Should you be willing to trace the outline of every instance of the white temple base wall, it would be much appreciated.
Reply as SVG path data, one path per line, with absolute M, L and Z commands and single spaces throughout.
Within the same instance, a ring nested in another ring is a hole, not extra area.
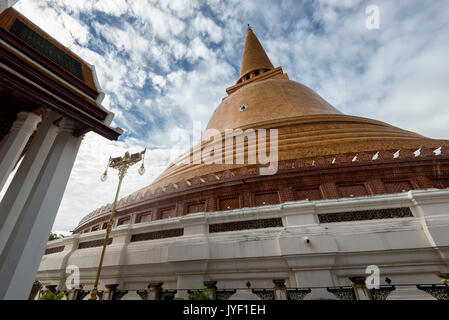
M 438 284 L 440 280 L 439 273 L 448 273 L 449 235 L 449 190 L 437 190 L 433 189 L 392 195 L 332 200 L 292 202 L 278 205 L 221 212 L 192 214 L 187 216 L 119 227 L 112 231 L 113 243 L 108 246 L 101 275 L 100 290 L 107 284 L 118 284 L 121 290 L 145 290 L 151 282 L 163 282 L 163 289 L 202 289 L 205 281 L 216 280 L 218 289 L 245 289 L 249 281 L 252 288 L 273 288 L 273 279 L 284 279 L 287 288 L 330 287 L 351 285 L 350 277 L 366 276 L 366 266 L 375 265 L 380 268 L 380 284 L 384 286 L 387 277 L 396 285 Z M 92 287 L 102 247 L 76 249 L 79 243 L 103 239 L 104 230 L 87 234 L 76 235 L 49 243 L 47 249 L 64 247 L 64 251 L 43 256 L 37 277 L 44 285 L 57 284 L 62 290 L 65 280 L 60 278 L 68 264 L 80 267 L 80 281 L 86 291 Z M 411 208 L 412 217 L 356 221 L 319 223 L 318 214 L 400 208 Z M 282 217 L 283 227 L 210 233 L 207 225 Z M 179 237 L 133 242 L 132 235 L 180 228 L 190 231 Z M 315 223 L 297 224 L 304 220 Z M 198 228 L 199 223 L 205 227 Z

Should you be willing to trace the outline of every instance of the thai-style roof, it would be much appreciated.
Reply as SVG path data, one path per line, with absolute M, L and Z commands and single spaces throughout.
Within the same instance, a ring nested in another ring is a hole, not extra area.
M 67 117 L 76 121 L 79 127 L 76 131 L 76 135 L 82 135 L 88 132 L 93 131 L 109 139 L 116 140 L 123 131 L 109 127 L 114 115 L 101 105 L 104 95 L 99 86 L 94 67 L 75 54 L 37 26 L 13 8 L 8 8 L 0 13 L 0 95 L 7 108 L 3 108 L 0 112 L 0 117 L 8 120 L 0 122 L 0 139 L 7 133 L 18 111 L 33 111 L 43 107 L 52 109 Z

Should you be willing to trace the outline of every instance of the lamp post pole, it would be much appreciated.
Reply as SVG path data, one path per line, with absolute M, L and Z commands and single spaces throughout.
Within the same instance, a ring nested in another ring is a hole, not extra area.
M 113 225 L 113 221 L 117 204 L 117 202 L 123 180 L 127 172 L 127 169 L 138 162 L 142 161 L 142 164 L 139 170 L 139 174 L 143 175 L 145 171 L 144 164 L 143 162 L 146 149 L 141 152 L 130 155 L 127 151 L 124 156 L 115 158 L 110 157 L 106 170 L 100 179 L 104 182 L 107 178 L 107 169 L 112 168 L 118 170 L 119 182 L 116 192 L 114 201 L 111 209 L 111 213 L 109 221 L 107 226 L 106 233 L 99 264 L 97 271 L 94 287 L 91 293 L 89 300 L 96 300 L 98 292 L 98 285 L 103 263 L 104 258 L 109 239 L 110 233 L 112 229 Z

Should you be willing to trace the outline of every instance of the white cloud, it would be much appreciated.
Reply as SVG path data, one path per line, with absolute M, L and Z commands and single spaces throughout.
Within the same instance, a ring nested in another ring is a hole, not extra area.
M 147 2 L 143 1 L 133 1 L 129 3 L 129 4 L 134 16 L 139 18 L 143 23 L 149 23 L 152 29 L 156 34 L 159 37 L 163 39 L 172 36 L 178 35 L 183 32 L 186 27 L 184 22 L 174 15 L 166 12 L 161 9 L 154 6 Z
M 197 32 L 202 33 L 206 33 L 210 39 L 212 41 L 216 43 L 222 41 L 222 31 L 212 19 L 204 17 L 202 14 L 200 14 L 196 16 L 196 17 L 193 21 L 193 27 Z
M 127 1 L 123 0 L 100 0 L 96 2 L 95 1 L 94 9 L 105 12 L 106 13 L 112 15 L 119 16 L 123 14 L 127 11 L 129 5 L 128 5 Z

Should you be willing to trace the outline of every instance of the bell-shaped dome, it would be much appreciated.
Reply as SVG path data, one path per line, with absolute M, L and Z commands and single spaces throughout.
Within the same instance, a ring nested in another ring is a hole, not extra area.
M 263 81 L 257 81 L 249 84 L 241 88 L 228 97 L 218 106 L 210 120 L 207 128 L 220 130 L 240 128 L 246 127 L 267 121 L 272 122 L 283 119 L 308 115 L 329 114 L 342 114 L 312 90 L 305 86 L 291 80 L 271 78 Z
M 278 129 L 278 161 L 324 157 L 331 161 L 336 154 L 347 154 L 354 155 L 361 152 L 375 153 L 379 150 L 417 149 L 423 146 L 439 148 L 442 144 L 446 145 L 447 141 L 429 139 L 415 133 L 401 129 L 379 121 L 359 117 L 344 115 L 311 89 L 288 78 L 283 72 L 281 67 L 273 68 L 263 48 L 252 30 L 248 28 L 242 60 L 242 69 L 237 84 L 227 89 L 228 95 L 215 110 L 206 129 L 215 129 L 223 133 L 227 129 Z M 153 189 L 195 177 L 228 170 L 237 169 L 249 164 L 225 164 L 223 151 L 221 164 L 192 164 L 193 150 L 198 149 L 199 145 L 175 160 L 149 188 Z M 235 147 L 235 159 L 241 151 L 248 155 L 248 146 L 246 143 L 243 149 Z M 209 146 L 215 142 L 202 142 L 201 149 Z M 254 70 L 261 71 L 256 74 Z

